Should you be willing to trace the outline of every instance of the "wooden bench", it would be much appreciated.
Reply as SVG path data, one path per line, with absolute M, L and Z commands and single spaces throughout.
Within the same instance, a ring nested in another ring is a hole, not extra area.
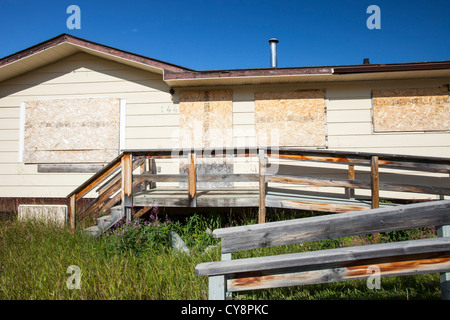
M 429 202 L 353 212 L 235 227 L 214 230 L 214 236 L 221 239 L 222 261 L 203 263 L 196 266 L 195 271 L 196 276 L 209 276 L 209 300 L 223 300 L 231 297 L 231 292 L 280 287 L 369 278 L 375 275 L 382 277 L 441 272 L 442 299 L 450 298 L 450 278 L 450 227 L 450 200 Z M 267 256 L 232 260 L 231 252 L 344 237 L 416 228 L 430 226 L 439 226 L 438 238 L 434 238 L 350 247 L 271 256 Z

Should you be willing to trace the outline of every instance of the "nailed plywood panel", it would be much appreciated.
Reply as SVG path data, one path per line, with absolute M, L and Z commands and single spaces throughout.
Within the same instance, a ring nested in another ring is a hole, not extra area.
M 232 145 L 232 90 L 212 90 L 210 91 L 186 91 L 180 93 L 179 111 L 180 115 L 180 147 L 196 147 L 200 148 L 211 147 L 224 147 Z
M 325 146 L 325 102 L 324 98 L 325 94 L 323 90 L 304 90 L 292 92 L 263 92 L 255 93 L 255 122 L 258 145 L 300 146 Z
M 18 205 L 18 216 L 19 220 L 39 220 L 47 222 L 55 222 L 61 225 L 65 224 L 67 220 L 67 206 L 63 205 Z
M 233 106 L 231 90 L 206 90 L 201 91 L 186 91 L 180 93 L 179 111 L 180 115 L 180 148 L 186 148 L 193 147 L 198 148 L 231 147 L 233 142 L 232 118 Z M 229 174 L 233 172 L 233 165 L 229 160 L 221 158 L 213 159 L 201 158 L 197 158 L 197 174 Z M 197 182 L 197 189 L 209 188 L 228 188 L 232 187 L 232 182 Z M 180 173 L 186 174 L 188 163 L 180 161 Z M 180 188 L 187 188 L 187 183 L 181 183 Z
M 421 89 L 401 89 L 379 90 L 373 90 L 373 120 L 375 132 L 391 132 L 414 131 L 429 131 L 450 130 L 450 104 L 448 88 L 425 88 Z
M 83 99 L 61 99 L 25 102 L 24 158 L 24 163 L 72 163 L 107 162 L 113 159 L 118 153 L 119 144 L 120 98 L 87 98 Z

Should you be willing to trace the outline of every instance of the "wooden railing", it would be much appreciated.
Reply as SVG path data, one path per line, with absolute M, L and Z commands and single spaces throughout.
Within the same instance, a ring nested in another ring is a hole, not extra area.
M 243 182 L 259 182 L 259 223 L 265 222 L 266 207 L 278 206 L 273 200 L 267 198 L 268 183 L 277 183 L 307 185 L 326 187 L 344 187 L 350 199 L 354 198 L 355 189 L 370 189 L 372 208 L 379 208 L 379 190 L 423 193 L 443 196 L 450 195 L 450 187 L 439 187 L 427 184 L 402 184 L 380 181 L 379 169 L 397 169 L 409 171 L 419 171 L 429 173 L 445 173 L 447 182 L 450 171 L 450 158 L 427 157 L 320 150 L 266 147 L 262 148 L 224 148 L 135 150 L 125 151 L 67 196 L 70 200 L 69 212 L 71 228 L 74 232 L 76 222 L 95 212 L 108 210 L 120 202 L 127 219 L 131 220 L 131 208 L 135 191 L 154 187 L 154 182 L 188 182 L 188 206 L 193 207 L 197 206 L 197 182 L 214 181 Z M 278 159 L 288 159 L 303 163 L 308 162 L 331 163 L 343 166 L 348 172 L 348 179 L 341 179 L 293 174 L 282 174 L 276 170 Z M 222 157 L 229 158 L 246 157 L 258 160 L 258 173 L 222 174 L 197 174 L 197 158 L 219 158 Z M 188 163 L 188 174 L 157 174 L 154 163 L 155 159 L 171 159 L 173 158 L 185 158 Z M 370 167 L 370 181 L 362 180 L 355 176 L 355 167 Z M 79 205 L 81 198 L 95 198 L 86 206 Z M 299 208 L 288 201 L 283 203 L 283 207 Z M 254 201 L 248 201 L 249 206 L 254 206 Z
M 209 276 L 209 299 L 224 300 L 230 297 L 231 292 L 350 280 L 378 277 L 409 275 L 442 272 L 446 277 L 441 277 L 442 299 L 450 299 L 450 284 L 448 280 L 450 268 L 450 200 L 443 200 L 383 208 L 274 222 L 264 224 L 240 226 L 214 230 L 213 235 L 221 240 L 222 261 L 202 263 L 196 266 L 195 271 L 196 276 Z M 402 230 L 431 226 L 438 226 L 438 238 L 432 238 L 313 251 L 232 260 L 232 252 L 301 243 L 382 232 Z

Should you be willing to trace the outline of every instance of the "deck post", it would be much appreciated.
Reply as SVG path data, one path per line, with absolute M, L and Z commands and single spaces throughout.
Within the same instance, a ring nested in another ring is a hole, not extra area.
M 378 156 L 372 156 L 371 159 L 371 201 L 372 199 L 371 204 L 372 209 L 379 208 L 379 177 L 378 160 Z
M 379 175 L 378 156 L 372 156 L 371 159 L 371 207 L 372 209 L 379 208 Z M 379 234 L 377 233 L 372 234 L 375 243 L 377 243 L 379 238 Z
M 69 212 L 70 222 L 70 227 L 72 235 L 74 235 L 74 233 L 76 225 L 76 194 L 73 194 L 70 198 Z
M 450 272 L 442 272 L 444 273 L 440 273 L 441 296 L 442 300 L 450 300 Z M 450 237 L 450 225 L 445 225 L 438 228 L 437 233 L 438 237 Z
M 266 209 L 265 199 L 266 195 L 266 179 L 265 175 L 266 165 L 266 160 L 265 153 L 264 149 L 259 149 L 259 206 L 258 223 L 265 223 Z
M 157 168 L 156 164 L 155 157 L 151 157 L 153 158 L 147 159 L 148 161 L 149 170 L 151 174 L 157 174 Z M 149 181 L 149 189 L 153 189 L 156 188 L 156 182 L 154 181 Z
M 355 181 L 355 174 L 354 165 L 348 165 L 348 179 L 353 181 L 354 179 Z M 346 187 L 346 195 L 349 199 L 354 200 L 355 198 L 355 190 L 354 188 Z
M 196 192 L 196 184 L 197 180 L 196 173 L 196 154 L 194 153 L 190 153 L 189 156 L 188 177 L 188 184 L 189 206 L 192 207 L 196 207 L 196 199 L 197 201 Z
M 232 260 L 232 253 L 222 253 L 221 256 L 221 260 L 223 261 L 227 261 Z M 224 279 L 225 283 L 225 299 L 227 300 L 231 300 L 233 299 L 232 294 L 232 292 L 227 292 L 226 283 L 226 278 Z
M 148 158 L 145 158 L 143 163 L 140 166 L 140 174 L 145 174 L 149 172 L 149 163 Z M 140 189 L 143 191 L 147 190 L 147 188 L 150 182 L 146 181 L 143 181 L 141 184 Z
M 209 276 L 209 282 L 208 286 L 209 290 L 209 300 L 226 300 L 226 277 L 223 275 L 216 275 L 214 276 Z
M 209 276 L 209 282 L 208 286 L 209 292 L 209 300 L 232 300 L 232 292 L 227 292 L 226 275 L 216 275 L 214 276 Z M 231 253 L 222 253 L 221 258 L 222 261 L 226 261 L 232 259 Z
M 127 222 L 131 221 L 131 208 L 133 200 L 132 199 L 132 154 L 124 154 L 121 160 L 122 176 L 122 210 L 126 217 Z

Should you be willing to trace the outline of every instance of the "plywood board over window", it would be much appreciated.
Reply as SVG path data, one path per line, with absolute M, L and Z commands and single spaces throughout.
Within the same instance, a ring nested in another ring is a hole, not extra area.
M 180 93 L 179 111 L 180 115 L 180 148 L 226 148 L 232 146 L 232 90 L 202 90 L 200 91 L 186 91 Z M 233 172 L 233 165 L 231 161 L 223 158 L 209 159 L 197 158 L 197 174 L 229 174 Z M 232 187 L 232 182 L 197 182 L 198 189 L 207 188 L 225 188 Z M 181 161 L 180 166 L 180 173 L 187 174 L 187 167 L 188 163 Z M 181 183 L 180 188 L 187 188 L 187 183 Z
M 198 148 L 219 147 L 226 147 L 232 145 L 232 90 L 203 90 L 201 91 L 186 91 L 180 93 L 179 114 L 180 112 L 180 147 L 184 148 L 194 147 Z
M 450 107 L 449 92 L 448 88 L 422 88 L 420 89 L 401 89 L 379 90 L 373 90 L 373 123 L 375 132 L 393 132 L 416 131 L 437 131 L 450 130 Z
M 292 92 L 261 92 L 255 93 L 255 122 L 258 145 L 300 146 L 313 147 L 323 147 L 326 145 L 325 128 L 325 92 L 322 90 L 301 90 Z
M 23 162 L 36 164 L 71 163 L 103 163 L 108 162 L 118 155 L 119 143 L 120 108 L 120 98 L 87 98 L 83 99 L 60 99 L 24 102 L 24 117 Z

